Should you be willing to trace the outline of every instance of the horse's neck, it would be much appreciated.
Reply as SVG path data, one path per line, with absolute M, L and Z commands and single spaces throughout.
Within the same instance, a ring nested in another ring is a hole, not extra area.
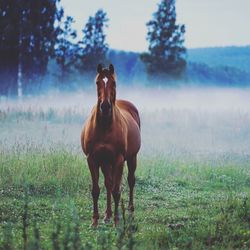
M 112 126 L 113 123 L 115 119 L 115 115 L 113 110 L 112 112 L 112 116 L 109 118 L 108 119 L 102 116 L 101 115 L 98 110 L 100 109 L 96 109 L 95 120 L 96 128 L 99 130 L 109 130 Z
M 100 109 L 96 108 L 95 113 L 95 120 L 96 128 L 99 129 L 106 131 L 112 128 L 113 124 L 118 122 L 121 118 L 121 114 L 117 106 L 114 104 L 113 106 L 112 115 L 109 120 L 105 120 L 98 111 Z

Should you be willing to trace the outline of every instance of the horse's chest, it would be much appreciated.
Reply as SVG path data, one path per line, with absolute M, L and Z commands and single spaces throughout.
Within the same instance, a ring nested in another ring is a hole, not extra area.
M 89 142 L 93 145 L 98 144 L 104 144 L 113 143 L 113 139 L 110 133 L 104 133 L 106 134 L 100 133 L 94 133 L 88 138 Z
M 110 164 L 114 164 L 116 161 L 117 156 L 120 154 L 125 155 L 125 149 L 123 145 L 120 142 L 113 139 L 114 140 L 103 140 L 97 141 L 94 143 L 93 143 L 91 153 L 93 158 L 96 162 L 97 164 L 101 165 Z
M 119 133 L 113 134 L 115 133 L 108 133 L 104 134 L 96 134 L 91 138 L 89 138 L 88 145 L 89 151 L 93 152 L 93 154 L 100 154 L 100 152 L 103 154 L 116 155 L 119 153 L 124 153 L 126 150 L 126 144 L 124 136 Z
M 120 135 L 113 136 L 115 135 L 104 135 L 106 136 L 101 136 L 96 140 L 95 145 L 102 145 L 112 148 L 116 149 L 120 148 L 123 144 L 124 139 L 123 141 L 119 136 Z

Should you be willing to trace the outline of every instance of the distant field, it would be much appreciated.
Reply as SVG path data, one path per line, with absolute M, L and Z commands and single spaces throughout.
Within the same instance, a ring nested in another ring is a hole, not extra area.
M 80 93 L 68 95 L 54 95 L 27 99 L 20 103 L 13 101 L 0 101 L 0 249 L 38 249 L 185 249 L 250 249 L 250 90 L 224 89 L 189 90 L 145 89 L 139 91 L 119 89 L 119 96 L 130 99 L 139 107 L 142 120 L 142 146 L 138 159 L 138 168 L 136 174 L 135 203 L 135 212 L 133 218 L 127 213 L 128 190 L 126 180 L 126 167 L 122 185 L 122 203 L 120 209 L 121 222 L 118 228 L 101 223 L 97 229 L 89 228 L 92 212 L 92 201 L 90 191 L 91 182 L 85 158 L 81 151 L 79 138 L 82 125 L 95 101 L 95 97 L 87 93 Z M 105 205 L 105 188 L 101 177 L 100 211 L 104 213 Z
M 210 66 L 229 66 L 235 68 L 237 68 L 246 72 L 250 72 L 249 66 L 250 64 L 250 46 L 240 47 L 235 46 L 235 47 L 231 46 L 233 47 L 220 47 L 189 49 L 188 52 L 188 57 L 189 61 L 194 62 L 204 63 Z

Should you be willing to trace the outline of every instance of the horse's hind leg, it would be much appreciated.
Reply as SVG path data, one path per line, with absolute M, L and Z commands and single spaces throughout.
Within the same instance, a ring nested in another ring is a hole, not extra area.
M 129 186 L 129 206 L 128 208 L 130 212 L 133 212 L 134 210 L 133 197 L 133 193 L 135 182 L 135 172 L 137 163 L 137 159 L 136 155 L 133 155 L 133 156 L 127 159 L 128 171 L 128 178 L 127 178 Z
M 100 189 L 98 184 L 99 178 L 99 166 L 95 164 L 93 160 L 89 157 L 88 158 L 88 163 L 91 174 L 92 180 L 92 189 L 93 207 L 93 213 L 92 222 L 92 226 L 96 227 L 98 224 L 99 215 L 98 208 L 98 200 L 100 192 Z
M 112 172 L 111 165 L 106 165 L 108 166 L 102 166 L 102 168 L 101 168 L 104 175 L 104 181 L 106 189 L 107 195 L 107 205 L 105 215 L 104 222 L 107 223 L 109 222 L 112 215 L 111 202 L 112 184 Z
M 113 167 L 112 176 L 113 174 L 112 183 L 113 187 L 112 188 L 112 194 L 114 201 L 115 205 L 114 214 L 114 220 L 115 226 L 118 224 L 119 220 L 118 210 L 121 193 L 121 182 L 123 170 L 124 160 L 124 158 L 121 154 L 117 159 L 115 166 Z

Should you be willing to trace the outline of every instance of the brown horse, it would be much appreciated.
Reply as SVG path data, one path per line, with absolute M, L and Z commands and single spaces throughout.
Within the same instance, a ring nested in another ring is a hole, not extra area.
M 92 181 L 93 213 L 92 225 L 97 227 L 99 218 L 98 205 L 98 200 L 100 191 L 98 183 L 99 177 L 99 169 L 100 167 L 104 175 L 107 194 L 107 206 L 104 221 L 109 222 L 112 215 L 111 204 L 111 193 L 115 202 L 114 219 L 115 225 L 119 222 L 118 209 L 121 189 L 120 188 L 124 162 L 127 161 L 128 169 L 129 199 L 129 210 L 134 211 L 133 198 L 133 191 L 135 183 L 135 175 L 137 154 L 140 148 L 141 141 L 140 134 L 140 120 L 138 112 L 135 106 L 130 102 L 123 100 L 116 100 L 116 79 L 112 63 L 108 68 L 104 68 L 99 64 L 97 68 L 97 72 L 96 81 L 98 98 L 97 103 L 94 107 L 91 114 L 84 127 L 81 136 L 81 142 L 82 148 L 87 157 L 88 166 L 91 173 Z

